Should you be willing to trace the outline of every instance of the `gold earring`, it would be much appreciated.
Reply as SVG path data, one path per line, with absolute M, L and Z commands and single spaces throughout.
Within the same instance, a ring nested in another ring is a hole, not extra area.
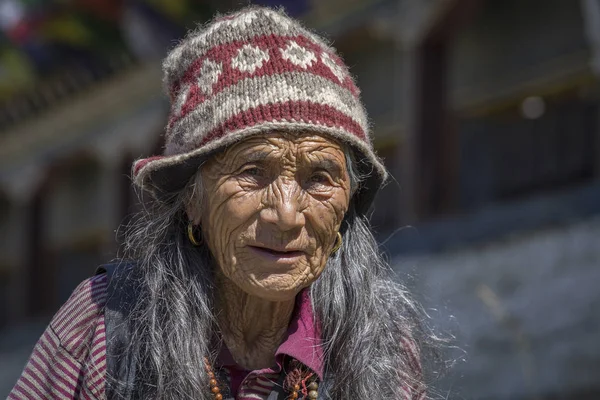
M 336 241 L 333 248 L 331 252 L 331 254 L 333 254 L 338 251 L 341 246 L 342 246 L 343 240 L 342 236 L 340 232 L 337 232 Z
M 199 246 L 201 245 L 201 241 L 198 241 L 194 235 L 194 225 L 193 227 L 191 220 L 188 224 L 187 228 L 188 238 L 191 243 L 195 246 Z

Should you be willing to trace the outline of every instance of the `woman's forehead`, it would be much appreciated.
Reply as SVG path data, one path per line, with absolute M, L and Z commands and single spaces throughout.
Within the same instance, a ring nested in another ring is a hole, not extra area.
M 282 132 L 274 132 L 258 136 L 253 136 L 246 139 L 231 146 L 221 153 L 222 157 L 230 160 L 235 159 L 243 159 L 247 161 L 257 161 L 275 156 L 280 157 L 286 156 L 308 158 L 319 158 L 326 156 L 344 159 L 344 151 L 342 146 L 338 142 L 331 138 L 311 132 L 293 134 Z

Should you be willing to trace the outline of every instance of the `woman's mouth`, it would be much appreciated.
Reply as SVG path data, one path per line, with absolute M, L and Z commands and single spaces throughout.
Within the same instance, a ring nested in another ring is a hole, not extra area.
M 288 262 L 295 261 L 300 257 L 304 255 L 303 251 L 293 249 L 287 250 L 278 250 L 270 248 L 259 246 L 248 246 L 254 253 L 260 256 L 271 260 L 276 261 Z

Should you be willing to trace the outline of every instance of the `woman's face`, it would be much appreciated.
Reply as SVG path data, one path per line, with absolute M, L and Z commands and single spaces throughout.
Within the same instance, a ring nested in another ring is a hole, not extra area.
M 336 240 L 336 235 L 349 204 L 351 192 L 344 151 L 338 143 L 316 134 L 292 135 L 274 133 L 264 136 L 252 137 L 230 147 L 207 162 L 201 169 L 204 192 L 202 207 L 197 216 L 192 215 L 194 222 L 201 224 L 204 237 L 223 275 L 249 294 L 273 301 L 292 300 L 300 290 L 315 281 L 322 272 Z

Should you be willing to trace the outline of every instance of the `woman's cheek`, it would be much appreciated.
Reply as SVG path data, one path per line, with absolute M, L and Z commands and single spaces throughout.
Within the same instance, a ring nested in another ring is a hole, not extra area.
M 345 213 L 345 209 L 341 204 L 337 204 L 333 202 L 323 202 L 313 207 L 313 218 L 317 235 L 323 240 L 326 244 L 331 237 L 335 238 L 336 235 L 342 220 Z
M 234 225 L 232 219 L 224 217 L 229 213 L 228 201 L 226 200 L 230 197 L 223 186 L 214 185 L 207 188 L 207 200 L 204 207 L 204 211 L 202 221 L 202 225 L 204 236 L 214 257 L 221 263 L 226 256 L 227 249 L 226 243 L 231 235 L 230 230 Z

